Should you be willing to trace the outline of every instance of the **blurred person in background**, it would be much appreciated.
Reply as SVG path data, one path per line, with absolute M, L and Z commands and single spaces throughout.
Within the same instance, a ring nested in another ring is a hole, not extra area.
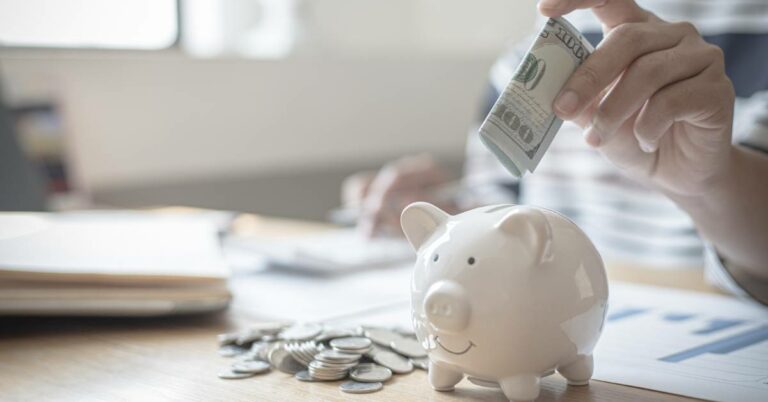
M 509 81 L 533 39 L 515 45 L 495 63 L 490 74 L 490 88 L 476 127 L 470 129 L 460 197 L 451 199 L 437 195 L 450 182 L 450 175 L 428 155 L 409 156 L 389 163 L 378 172 L 361 172 L 347 179 L 341 194 L 346 205 L 359 205 L 363 211 L 358 225 L 370 234 L 399 230 L 399 216 L 404 206 L 415 201 L 429 201 L 452 213 L 485 204 L 502 203 L 532 204 L 563 212 L 581 226 L 605 255 L 651 264 L 704 265 L 708 279 L 732 293 L 768 304 L 768 86 L 768 1 L 740 0 L 540 0 L 539 11 L 546 17 L 565 15 L 598 48 L 566 83 L 553 105 L 557 115 L 566 121 L 536 171 L 517 182 L 479 141 L 477 128 Z

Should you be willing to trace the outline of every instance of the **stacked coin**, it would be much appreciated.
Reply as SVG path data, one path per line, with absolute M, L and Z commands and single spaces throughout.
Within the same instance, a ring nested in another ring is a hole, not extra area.
M 268 323 L 256 325 L 236 333 L 219 335 L 220 354 L 225 357 L 236 357 L 235 363 L 228 369 L 219 374 L 221 378 L 228 379 L 246 378 L 268 371 L 270 367 L 292 375 L 300 381 L 334 381 L 349 378 L 353 379 L 340 385 L 342 392 L 355 393 L 375 392 L 382 389 L 384 383 L 395 374 L 405 374 L 413 371 L 414 367 L 426 370 L 428 366 L 426 352 L 417 341 L 412 331 L 377 328 L 342 328 L 319 324 L 303 324 L 290 326 L 284 323 Z
M 344 337 L 330 340 L 330 346 L 335 350 L 343 352 L 361 355 L 368 353 L 372 347 L 372 342 L 370 339 L 363 337 Z
M 268 354 L 271 348 L 276 342 L 273 340 L 261 340 L 253 343 L 248 351 L 236 357 L 241 360 L 255 360 L 268 361 Z
M 267 357 L 271 366 L 285 373 L 294 374 L 304 368 L 304 365 L 294 357 L 292 353 L 287 350 L 285 342 L 276 342 L 273 346 L 271 344 Z
M 302 342 L 289 342 L 282 345 L 294 359 L 306 367 L 313 361 L 316 355 L 325 349 L 324 344 L 319 344 L 314 341 L 306 341 Z
M 334 350 L 326 350 L 316 355 L 314 359 L 308 366 L 308 373 L 312 379 L 323 381 L 339 380 L 347 377 L 349 370 L 357 365 L 361 358 L 361 354 L 353 354 L 341 352 Z

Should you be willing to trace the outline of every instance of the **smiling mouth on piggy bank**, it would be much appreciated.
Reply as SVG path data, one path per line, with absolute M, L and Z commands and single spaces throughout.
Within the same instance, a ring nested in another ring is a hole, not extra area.
M 467 347 L 462 350 L 455 351 L 450 349 L 445 346 L 440 342 L 439 337 L 435 336 L 435 343 L 447 352 L 456 355 L 462 355 L 468 352 L 471 348 L 476 346 L 471 340 L 469 341 Z

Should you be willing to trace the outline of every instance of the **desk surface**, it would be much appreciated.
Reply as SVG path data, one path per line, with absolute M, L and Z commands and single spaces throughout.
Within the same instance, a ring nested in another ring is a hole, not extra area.
M 120 400 L 182 400 L 187 401 L 220 400 L 234 401 L 243 400 L 324 400 L 389 401 L 393 400 L 468 401 L 505 401 L 500 391 L 481 388 L 463 380 L 452 393 L 435 392 L 429 387 L 424 370 L 394 377 L 386 383 L 383 391 L 364 395 L 344 394 L 338 388 L 338 383 L 303 383 L 279 371 L 243 380 L 219 380 L 216 375 L 219 370 L 228 367 L 231 361 L 217 355 L 216 334 L 241 327 L 253 322 L 252 316 L 247 317 L 239 311 L 231 310 L 225 313 L 207 316 L 137 319 L 0 318 L 0 400 L 55 400 L 59 401 Z M 543 380 L 540 401 L 592 401 L 643 400 L 680 401 L 688 398 L 593 380 L 588 387 L 568 387 L 562 377 L 554 375 Z M 705 284 L 699 270 L 651 271 L 622 264 L 608 263 L 610 279 L 686 288 L 711 292 L 715 290 Z M 261 233 L 290 234 L 314 230 L 318 227 L 266 219 L 252 219 L 245 230 Z

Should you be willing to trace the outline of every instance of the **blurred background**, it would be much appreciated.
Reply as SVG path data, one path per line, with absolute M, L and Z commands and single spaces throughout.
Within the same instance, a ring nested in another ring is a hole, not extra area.
M 341 181 L 352 172 L 376 167 L 400 155 L 429 151 L 454 170 L 460 169 L 467 130 L 476 119 L 491 64 L 508 43 L 532 32 L 535 16 L 535 0 L 23 0 L 0 0 L 0 89 L 19 143 L 46 181 L 48 208 L 64 209 L 88 206 L 131 207 L 181 205 L 243 211 L 303 219 L 325 219 L 328 210 L 338 206 Z

